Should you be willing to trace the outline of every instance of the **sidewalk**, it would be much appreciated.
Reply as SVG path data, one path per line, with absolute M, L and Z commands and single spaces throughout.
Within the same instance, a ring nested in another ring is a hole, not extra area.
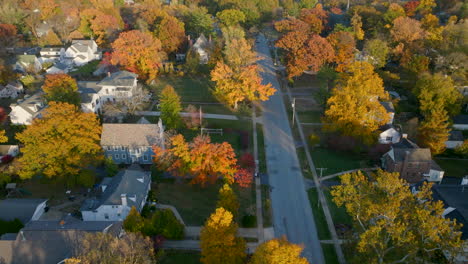
M 201 250 L 200 245 L 200 241 L 198 240 L 167 240 L 162 244 L 162 248 L 167 249 L 191 250 L 199 251 Z M 257 243 L 249 242 L 251 243 L 247 243 L 247 253 L 253 253 L 259 244 Z
M 206 113 L 202 113 L 202 117 L 204 118 L 213 119 L 235 120 L 238 120 L 238 117 L 234 115 L 211 114 Z M 136 112 L 136 115 L 149 116 L 160 116 L 161 114 L 161 112 L 157 111 L 140 111 Z M 182 112 L 179 114 L 183 117 L 188 117 L 192 114 L 186 112 Z

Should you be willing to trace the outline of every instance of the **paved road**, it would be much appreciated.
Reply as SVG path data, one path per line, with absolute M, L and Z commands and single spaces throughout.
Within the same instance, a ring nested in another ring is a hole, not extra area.
M 272 188 L 271 195 L 275 233 L 276 237 L 286 236 L 290 242 L 304 245 L 304 250 L 303 255 L 308 259 L 310 263 L 319 264 L 325 263 L 312 212 L 305 189 L 304 181 L 297 156 L 293 138 L 282 96 L 279 83 L 276 77 L 275 72 L 265 37 L 260 34 L 256 47 L 260 57 L 259 65 L 263 67 L 262 77 L 264 83 L 271 83 L 278 91 L 267 101 L 262 104 L 263 110 L 263 126 L 266 151 L 267 166 L 269 177 L 269 181 Z

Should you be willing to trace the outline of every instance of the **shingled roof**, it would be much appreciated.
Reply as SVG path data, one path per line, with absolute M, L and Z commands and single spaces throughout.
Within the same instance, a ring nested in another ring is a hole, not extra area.
M 0 201 L 0 219 L 7 221 L 11 221 L 16 218 L 20 220 L 24 225 L 30 221 L 39 205 L 47 201 L 47 199 L 7 199 Z
M 395 160 L 396 162 L 400 161 L 404 161 L 406 157 L 410 162 L 423 161 L 431 161 L 431 154 L 430 149 L 426 148 L 415 148 L 409 149 L 399 148 L 395 148 L 394 151 Z
M 99 86 L 133 86 L 135 81 L 135 80 L 138 76 L 137 74 L 126 71 L 120 71 L 113 73 L 109 76 L 108 76 L 98 83 Z
M 101 142 L 101 146 L 152 146 L 161 142 L 159 125 L 154 124 L 123 124 L 105 123 L 102 127 Z

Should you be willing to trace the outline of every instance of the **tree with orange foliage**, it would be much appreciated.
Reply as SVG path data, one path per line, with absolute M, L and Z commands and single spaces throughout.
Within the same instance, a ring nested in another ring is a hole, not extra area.
M 197 136 L 191 143 L 187 143 L 182 135 L 179 134 L 170 138 L 170 146 L 165 149 L 158 146 L 153 146 L 153 150 L 155 154 L 154 159 L 155 163 L 162 169 L 168 170 L 176 177 L 193 177 L 191 183 L 194 184 L 200 184 L 203 186 L 207 183 L 213 183 L 219 178 L 223 177 L 227 182 L 232 183 L 234 174 L 236 171 L 235 163 L 237 162 L 234 151 L 230 144 L 226 142 L 220 143 L 211 143 L 209 136 Z
M 178 20 L 175 16 L 165 15 L 160 21 L 160 22 L 155 25 L 154 29 L 154 33 L 156 37 L 161 41 L 163 50 L 168 54 L 177 51 L 184 42 L 186 38 L 185 34 L 184 23 Z
M 21 4 L 21 6 L 25 9 L 29 11 L 33 11 L 37 9 L 40 10 L 40 18 L 43 22 L 49 19 L 60 12 L 60 7 L 55 0 L 24 0 Z
M 80 96 L 78 92 L 78 87 L 75 79 L 70 76 L 66 74 L 48 74 L 46 76 L 44 84 L 42 88 L 45 93 L 45 99 L 49 102 L 51 101 L 69 103 L 78 106 L 80 103 Z
M 356 43 L 354 37 L 352 33 L 343 31 L 339 31 L 331 34 L 327 37 L 335 52 L 334 62 L 336 63 L 336 71 L 341 72 L 345 69 L 344 68 L 354 60 L 354 55 L 356 47 Z
M 228 264 L 238 264 L 243 263 L 246 253 L 245 255 L 246 243 L 242 238 L 236 237 L 238 226 L 233 220 L 233 214 L 223 208 L 217 208 L 215 212 L 209 217 L 201 231 L 200 235 L 201 257 L 201 262 L 204 264 L 217 264 L 221 263 Z
M 300 17 L 301 20 L 308 24 L 310 28 L 309 27 L 310 32 L 317 34 L 320 34 L 322 31 L 324 26 L 322 20 L 315 14 L 306 9 L 302 9 Z
M 408 1 L 404 6 L 405 11 L 407 16 L 414 16 L 416 12 L 417 8 L 418 7 L 420 2 L 418 1 Z
M 101 45 L 106 43 L 108 39 L 112 39 L 119 29 L 121 28 L 119 18 L 105 13 L 99 10 L 95 9 L 85 9 L 80 14 L 81 18 L 81 22 L 79 30 L 84 36 L 97 38 L 96 40 L 97 44 Z
M 0 45 L 3 49 L 0 49 L 0 53 L 2 53 L 7 50 L 5 48 L 9 47 L 13 47 L 15 45 L 17 38 L 17 30 L 16 26 L 9 24 L 0 24 Z
M 274 26 L 277 31 L 285 33 L 290 32 L 298 32 L 307 33 L 310 29 L 310 25 L 303 21 L 295 18 L 289 18 L 275 22 Z
M 119 35 L 119 38 L 112 43 L 113 51 L 111 60 L 112 64 L 120 65 L 130 71 L 138 73 L 142 77 L 149 81 L 155 79 L 159 71 L 162 62 L 166 57 L 166 53 L 162 49 L 161 41 L 155 38 L 150 33 L 133 30 L 132 31 L 124 32 Z
M 275 89 L 269 84 L 266 85 L 262 84 L 262 80 L 258 73 L 258 65 L 251 65 L 243 67 L 237 70 L 230 67 L 222 62 L 219 61 L 211 73 L 211 80 L 215 82 L 216 84 L 214 91 L 215 96 L 216 96 L 223 100 L 229 105 L 235 109 L 237 109 L 239 103 L 247 100 L 250 101 L 266 101 L 269 97 L 275 93 Z
M 238 167 L 237 171 L 234 176 L 235 181 L 240 187 L 244 188 L 248 188 L 252 185 L 253 181 L 253 170 L 249 169 L 242 168 Z

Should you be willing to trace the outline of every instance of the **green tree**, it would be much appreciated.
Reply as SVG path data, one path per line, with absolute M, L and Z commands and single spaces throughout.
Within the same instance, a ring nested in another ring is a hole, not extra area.
M 208 12 L 206 8 L 202 7 L 197 7 L 187 11 L 184 15 L 184 19 L 186 32 L 191 33 L 197 35 L 205 34 L 206 35 L 211 35 L 214 29 L 213 24 L 213 20 L 211 16 Z
M 107 177 L 111 177 L 115 176 L 118 172 L 119 170 L 118 166 L 111 157 L 106 157 L 104 160 L 104 166 L 106 171 Z
M 204 264 L 217 264 L 221 263 L 230 264 L 240 264 L 244 261 L 246 254 L 245 255 L 246 243 L 242 238 L 236 237 L 238 226 L 233 220 L 233 214 L 223 208 L 217 208 L 215 212 L 209 217 L 201 231 L 200 237 L 201 255 L 201 262 Z
M 237 25 L 241 23 L 245 22 L 246 18 L 244 13 L 242 11 L 233 9 L 226 9 L 216 14 L 217 18 L 221 21 L 221 23 L 228 27 Z
M 421 76 L 416 83 L 414 90 L 414 92 L 418 98 L 420 103 L 420 109 L 423 114 L 434 109 L 438 106 L 442 106 L 448 113 L 451 116 L 458 114 L 461 110 L 462 96 L 459 91 L 455 87 L 453 81 L 450 77 L 446 77 L 439 73 L 433 75 L 426 73 Z
M 219 192 L 217 206 L 219 208 L 223 208 L 232 213 L 235 218 L 238 214 L 238 212 L 240 205 L 236 195 L 232 189 L 229 184 L 225 184 L 220 188 Z
M 181 123 L 180 111 L 182 110 L 180 99 L 179 95 L 176 92 L 172 86 L 168 85 L 161 91 L 160 98 L 160 102 L 161 118 L 166 127 L 170 129 L 175 129 L 179 127 Z
M 379 39 L 372 39 L 366 41 L 364 47 L 364 52 L 368 55 L 370 56 L 369 61 L 375 68 L 381 68 L 385 66 L 388 58 L 389 52 L 390 51 L 387 42 L 383 40 Z
M 93 170 L 85 169 L 81 171 L 80 172 L 77 179 L 77 184 L 88 188 L 92 187 L 94 185 L 96 176 L 94 171 Z
M 140 214 L 134 205 L 132 207 L 129 213 L 123 222 L 123 227 L 126 231 L 135 233 L 137 232 L 141 232 L 145 224 L 145 220 Z
M 355 228 L 353 228 L 356 248 L 352 261 L 366 263 L 426 263 L 438 253 L 446 252 L 452 256 L 456 255 L 461 246 L 461 238 L 460 225 L 453 220 L 443 217 L 444 207 L 441 201 L 433 201 L 431 188 L 431 184 L 424 183 L 417 193 L 413 194 L 405 181 L 399 177 L 399 173 L 391 173 L 380 170 L 368 178 L 361 171 L 341 176 L 341 184 L 332 188 L 333 201 L 339 206 L 344 206 L 348 214 L 352 217 Z
M 303 249 L 301 246 L 288 242 L 286 238 L 284 237 L 279 239 L 273 239 L 265 242 L 260 245 L 255 251 L 250 262 L 248 263 L 253 264 L 307 264 L 309 263 L 306 258 L 300 256 Z
M 82 169 L 101 160 L 102 158 L 102 150 L 100 143 L 101 126 L 97 117 L 94 113 L 83 113 L 74 105 L 63 103 L 50 102 L 49 107 L 44 110 L 42 118 L 33 120 L 32 124 L 22 132 L 15 136 L 24 146 L 21 151 L 23 155 L 18 160 L 20 167 L 19 176 L 24 179 L 30 178 L 37 174 L 42 174 L 49 178 L 59 178 L 64 179 L 69 183 L 68 177 L 76 177 Z
M 45 93 L 45 99 L 49 102 L 53 101 L 67 103 L 72 104 L 78 106 L 80 103 L 80 96 L 78 92 L 78 87 L 75 79 L 70 76 L 66 74 L 50 74 L 46 76 L 44 84 L 42 88 Z
M 175 216 L 173 212 L 169 209 L 162 209 L 155 212 L 150 220 L 146 222 L 145 227 L 143 227 L 143 231 L 145 235 L 153 236 L 157 235 L 161 235 L 167 239 L 182 239 L 184 236 L 184 231 L 185 227 Z

